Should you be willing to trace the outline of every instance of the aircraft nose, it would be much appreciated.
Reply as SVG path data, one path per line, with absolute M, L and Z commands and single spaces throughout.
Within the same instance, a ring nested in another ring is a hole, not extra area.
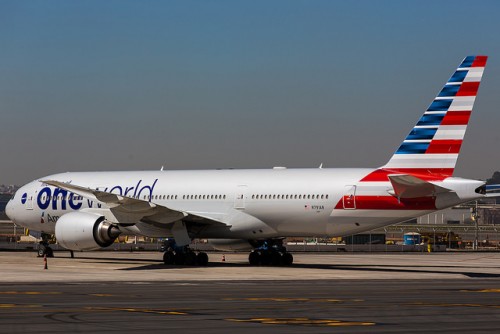
M 10 199 L 6 206 L 5 211 L 6 215 L 8 216 L 10 220 L 14 221 L 14 206 L 13 199 Z

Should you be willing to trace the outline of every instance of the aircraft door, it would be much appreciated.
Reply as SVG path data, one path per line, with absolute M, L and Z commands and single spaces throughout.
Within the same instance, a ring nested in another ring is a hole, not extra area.
M 33 197 L 32 195 L 28 195 L 26 200 L 25 207 L 28 210 L 33 210 Z
M 246 194 L 248 186 L 246 185 L 238 185 L 237 190 L 235 195 L 234 204 L 234 208 L 239 209 L 245 209 Z
M 350 186 L 345 186 L 345 189 L 343 199 L 343 208 L 351 210 L 356 209 L 356 186 L 354 185 L 348 185 Z

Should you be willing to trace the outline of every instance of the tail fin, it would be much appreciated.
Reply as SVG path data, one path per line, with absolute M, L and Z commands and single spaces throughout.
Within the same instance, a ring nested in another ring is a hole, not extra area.
M 382 169 L 395 173 L 406 173 L 421 176 L 426 179 L 442 179 L 452 176 L 478 89 L 487 60 L 487 56 L 468 56 L 463 61 L 449 80 L 389 161 Z

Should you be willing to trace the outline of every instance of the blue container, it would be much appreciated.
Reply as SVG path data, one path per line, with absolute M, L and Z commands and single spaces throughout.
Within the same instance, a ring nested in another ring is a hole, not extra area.
M 408 233 L 404 234 L 404 245 L 417 245 L 421 243 L 421 236 L 419 233 L 413 232 Z

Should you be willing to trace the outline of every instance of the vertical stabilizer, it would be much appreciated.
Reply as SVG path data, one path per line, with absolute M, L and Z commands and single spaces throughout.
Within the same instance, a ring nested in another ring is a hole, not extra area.
M 463 61 L 425 112 L 387 164 L 381 168 L 394 173 L 401 173 L 418 175 L 433 179 L 443 179 L 452 175 L 454 170 L 476 96 L 487 60 L 487 56 L 468 56 Z

